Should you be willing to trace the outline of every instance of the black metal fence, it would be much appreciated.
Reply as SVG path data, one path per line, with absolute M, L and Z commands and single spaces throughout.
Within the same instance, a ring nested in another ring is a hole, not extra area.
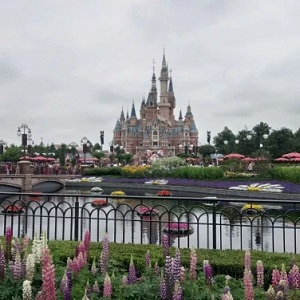
M 92 241 L 100 241 L 105 233 L 108 233 L 110 241 L 121 243 L 156 244 L 161 244 L 164 234 L 168 236 L 171 245 L 181 248 L 234 249 L 244 250 L 249 249 L 254 250 L 300 253 L 300 201 L 217 198 L 201 198 L 126 196 L 118 196 L 90 194 L 79 194 L 73 194 L 0 193 L 0 235 L 4 235 L 6 227 L 11 226 L 14 236 L 19 237 L 26 235 L 31 238 L 45 232 L 49 240 L 81 240 L 86 230 L 90 231 Z

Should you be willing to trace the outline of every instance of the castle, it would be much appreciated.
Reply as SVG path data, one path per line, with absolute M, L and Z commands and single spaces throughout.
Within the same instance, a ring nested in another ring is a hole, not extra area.
M 130 117 L 128 111 L 125 118 L 123 107 L 120 116 L 116 123 L 113 134 L 112 147 L 124 150 L 134 155 L 135 161 L 145 161 L 146 158 L 153 155 L 166 156 L 173 156 L 179 153 L 197 152 L 198 142 L 198 133 L 193 116 L 190 105 L 188 104 L 186 113 L 183 119 L 181 109 L 179 112 L 179 116 L 178 120 L 175 119 L 174 112 L 176 105 L 176 100 L 173 88 L 172 76 L 169 77 L 169 72 L 165 57 L 165 53 L 163 53 L 162 66 L 159 79 L 160 83 L 160 89 L 159 100 L 156 84 L 155 70 L 153 66 L 153 71 L 151 88 L 146 101 L 143 97 L 140 108 L 140 118 L 137 117 L 135 105 L 133 101 Z

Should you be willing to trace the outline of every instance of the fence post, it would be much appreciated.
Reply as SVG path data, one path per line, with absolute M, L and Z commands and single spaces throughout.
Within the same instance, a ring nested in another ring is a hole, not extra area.
M 212 223 L 213 239 L 213 249 L 216 249 L 217 248 L 216 241 L 217 230 L 216 229 L 216 211 L 217 201 L 213 201 L 213 206 Z
M 78 229 L 79 227 L 79 204 L 78 197 L 76 197 L 75 204 L 75 212 L 74 229 L 74 235 L 75 241 L 78 241 L 79 235 Z

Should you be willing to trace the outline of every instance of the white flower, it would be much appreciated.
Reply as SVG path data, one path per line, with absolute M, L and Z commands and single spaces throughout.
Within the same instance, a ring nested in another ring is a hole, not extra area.
M 23 300 L 30 300 L 32 299 L 32 295 L 31 282 L 29 280 L 25 280 L 23 283 Z

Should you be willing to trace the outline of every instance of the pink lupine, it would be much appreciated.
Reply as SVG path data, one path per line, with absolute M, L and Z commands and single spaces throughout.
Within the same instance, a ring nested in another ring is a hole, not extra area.
M 93 288 L 92 289 L 95 294 L 99 294 L 100 293 L 100 289 L 98 284 L 96 280 L 93 285 Z
M 261 260 L 258 260 L 256 265 L 257 279 L 257 287 L 263 287 L 264 283 L 264 268 L 263 264 Z
M 190 253 L 190 280 L 192 281 L 196 280 L 197 274 L 197 262 L 198 262 L 196 250 L 193 248 Z
M 276 268 L 274 270 L 273 268 L 272 275 L 272 284 L 273 288 L 276 288 L 278 285 L 281 279 L 280 271 Z
M 6 248 L 6 255 L 7 261 L 9 261 L 11 256 L 11 251 L 12 235 L 12 229 L 8 226 L 5 231 Z
M 112 285 L 109 275 L 106 273 L 104 281 L 103 293 L 103 297 L 106 298 L 111 298 L 112 294 Z
M 89 231 L 87 230 L 86 229 L 84 236 L 84 240 L 83 240 L 85 248 L 85 250 L 88 254 L 89 253 L 90 247 L 91 236 Z
M 245 253 L 244 260 L 244 268 L 247 269 L 251 269 L 251 255 L 250 251 L 246 251 Z
M 292 289 L 299 289 L 300 285 L 300 275 L 298 266 L 295 264 L 294 263 L 290 271 L 289 272 L 288 277 L 289 287 Z
M 282 264 L 282 267 L 280 272 L 281 280 L 283 280 L 287 281 L 288 278 L 287 273 L 285 266 L 285 264 Z
M 254 294 L 253 285 L 252 281 L 253 277 L 250 269 L 245 268 L 244 273 L 244 279 L 243 277 L 244 283 L 244 292 L 245 300 L 253 300 L 254 298 Z
M 51 258 L 49 249 L 45 246 L 42 250 L 42 278 L 43 282 L 42 286 L 43 292 L 45 297 L 44 300 L 55 300 L 56 298 L 55 276 L 55 270 L 54 266 L 52 262 L 52 258 Z
M 102 250 L 100 258 L 100 271 L 101 275 L 105 276 L 106 273 L 108 268 L 109 254 L 109 238 L 107 233 L 103 236 L 102 243 Z

